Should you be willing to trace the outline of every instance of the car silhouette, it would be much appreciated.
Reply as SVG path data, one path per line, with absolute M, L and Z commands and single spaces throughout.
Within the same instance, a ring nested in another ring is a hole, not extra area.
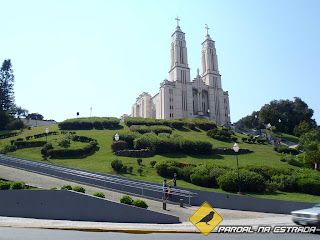
M 320 230 L 320 203 L 319 203 L 314 206 L 314 207 L 306 209 L 299 210 L 293 211 L 291 213 L 293 222 L 294 222 L 299 225 L 302 225 L 307 226 L 305 225 L 312 226 L 316 226 L 318 230 L 319 228 Z

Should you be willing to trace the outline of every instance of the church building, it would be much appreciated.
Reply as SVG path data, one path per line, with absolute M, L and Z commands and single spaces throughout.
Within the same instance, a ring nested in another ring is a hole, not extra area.
M 152 96 L 146 92 L 140 94 L 133 106 L 131 116 L 136 117 L 163 119 L 191 118 L 205 118 L 214 122 L 218 125 L 228 125 L 230 122 L 230 112 L 228 91 L 223 91 L 221 83 L 221 75 L 219 74 L 217 57 L 215 43 L 208 33 L 208 28 L 206 25 L 207 34 L 205 39 L 202 44 L 202 74 L 197 69 L 197 75 L 191 82 L 190 75 L 190 69 L 188 65 L 188 61 L 185 34 L 181 29 L 179 25 L 180 19 L 176 18 L 177 24 L 175 31 L 171 36 L 171 65 L 169 73 L 169 80 L 164 80 L 160 85 L 160 90 L 156 95 Z

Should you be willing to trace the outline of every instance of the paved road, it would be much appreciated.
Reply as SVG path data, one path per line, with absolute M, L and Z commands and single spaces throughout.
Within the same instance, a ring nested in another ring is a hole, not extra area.
M 107 199 L 114 201 L 119 202 L 119 199 L 125 194 L 110 190 L 102 189 L 56 178 L 52 177 L 22 170 L 0 165 L 0 178 L 1 178 L 13 181 L 22 181 L 26 182 L 26 184 L 42 188 L 49 189 L 56 186 L 59 190 L 62 185 L 69 184 L 73 186 L 81 185 L 85 187 L 87 194 L 91 195 L 96 192 L 103 192 L 106 196 Z M 222 217 L 226 220 L 231 221 L 230 225 L 231 224 L 235 224 L 241 220 L 242 222 L 245 219 L 250 222 L 256 222 L 259 218 L 259 222 L 263 223 L 267 222 L 274 223 L 292 224 L 291 218 L 289 215 L 254 212 L 242 211 L 235 210 L 221 209 L 215 208 Z M 167 210 L 163 210 L 161 202 L 149 199 L 142 198 L 139 195 L 139 198 L 145 200 L 149 206 L 149 209 L 155 211 L 163 213 L 167 213 L 173 215 L 178 216 L 182 222 L 187 222 L 189 218 L 199 207 L 188 207 L 182 208 L 177 205 L 169 204 L 168 203 Z
M 122 239 L 131 240 L 151 240 L 168 239 L 181 240 L 179 239 L 187 240 L 210 239 L 220 240 L 225 239 L 233 239 L 240 240 L 244 239 L 251 240 L 272 240 L 280 239 L 283 240 L 312 240 L 319 239 L 319 234 L 217 234 L 213 233 L 208 235 L 206 238 L 201 234 L 197 233 L 191 234 L 168 234 L 164 233 L 142 234 L 115 233 L 111 232 L 92 232 L 70 231 L 57 230 L 37 229 L 13 228 L 0 227 L 0 240 L 55 240 L 57 239 L 62 240 L 70 240 L 74 239 L 81 240 L 104 240 L 109 239 L 118 240 Z

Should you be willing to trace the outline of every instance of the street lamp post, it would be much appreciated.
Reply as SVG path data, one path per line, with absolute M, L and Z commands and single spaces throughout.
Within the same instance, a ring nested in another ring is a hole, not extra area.
M 240 177 L 239 172 L 238 157 L 238 153 L 240 148 L 239 147 L 237 143 L 235 143 L 233 147 L 233 149 L 236 154 L 237 164 L 238 180 L 238 192 L 239 190 L 238 194 L 242 195 L 240 185 Z
M 46 144 L 47 142 L 47 138 L 49 131 L 49 129 L 47 128 L 45 129 L 46 137 Z
M 115 135 L 115 141 L 118 142 L 119 140 L 119 136 L 117 132 Z M 116 153 L 116 160 L 118 160 L 118 155 Z

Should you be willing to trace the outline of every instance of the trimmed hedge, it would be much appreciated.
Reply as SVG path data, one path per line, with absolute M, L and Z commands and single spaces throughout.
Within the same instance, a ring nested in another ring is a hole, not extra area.
M 213 153 L 218 154 L 223 154 L 234 155 L 236 154 L 232 148 L 213 148 L 212 151 Z M 254 152 L 248 149 L 240 149 L 238 153 L 239 154 L 245 154 L 252 153 Z
M 48 155 L 52 158 L 57 158 L 74 157 L 82 157 L 88 155 L 92 153 L 96 150 L 96 146 L 98 145 L 96 141 L 92 141 L 90 142 L 82 148 L 78 149 L 54 149 L 48 150 Z
M 154 156 L 154 152 L 149 149 L 141 149 L 139 150 L 122 150 L 114 152 L 115 155 L 127 157 L 136 157 L 143 158 L 150 157 Z
M 167 133 L 171 134 L 172 133 L 172 129 L 170 127 L 166 126 L 160 126 L 154 125 L 156 126 L 149 126 L 151 127 L 144 125 L 133 125 L 131 126 L 130 127 L 130 131 L 133 132 L 137 132 L 141 134 L 149 133 L 150 132 L 154 132 L 156 134 L 163 133 Z M 180 121 L 179 123 L 181 123 Z M 183 126 L 183 123 L 182 124 Z
M 11 189 L 14 190 L 20 190 L 25 188 L 25 183 L 23 182 L 13 182 L 11 185 Z
M 216 123 L 215 123 L 211 121 L 206 119 L 194 118 L 192 120 L 196 125 L 199 128 L 205 131 L 207 131 L 211 129 L 216 129 L 217 127 Z
M 21 134 L 20 132 L 14 132 L 12 133 L 0 134 L 0 139 L 3 139 L 12 137 L 17 136 Z
M 4 146 L 4 147 L 0 152 L 1 154 L 5 154 L 9 152 L 13 152 L 16 151 L 17 147 L 14 145 L 8 145 Z
M 298 191 L 300 192 L 317 195 L 320 195 L 320 181 L 315 179 L 309 178 L 301 178 L 296 181 Z
M 266 182 L 264 178 L 259 174 L 254 172 L 252 172 L 245 170 L 240 170 L 240 183 L 241 191 L 256 192 L 263 192 L 266 188 Z M 227 191 L 237 192 L 238 190 L 238 175 L 237 171 L 228 171 L 227 173 L 219 177 L 218 177 L 217 181 L 221 189 Z
M 0 180 L 0 190 L 9 190 L 11 187 L 11 183 L 9 182 L 4 181 Z
M 45 145 L 46 143 L 46 141 L 18 141 L 14 142 L 14 145 L 19 149 L 24 148 L 37 147 L 41 147 Z
M 91 117 L 89 118 L 83 118 L 69 119 L 62 122 L 58 124 L 59 128 L 62 130 L 90 130 L 94 128 L 97 129 L 110 129 L 115 128 L 119 126 L 120 121 L 118 118 L 110 117 L 100 117 L 102 118 L 96 117 Z
M 119 132 L 118 135 L 119 135 L 119 139 L 124 141 L 127 142 L 129 148 L 133 148 L 134 146 L 134 142 L 133 144 L 134 139 L 139 138 L 137 137 L 143 136 L 140 133 L 136 132 Z M 113 135 L 113 139 L 114 141 L 114 137 Z
M 111 147 L 112 151 L 115 152 L 122 150 L 124 150 L 128 148 L 128 146 L 127 142 L 120 140 L 116 142 L 113 142 L 111 145 Z
M 285 147 L 274 147 L 274 150 L 278 152 L 279 153 L 283 153 L 290 154 L 290 153 L 294 155 L 300 154 L 299 153 L 299 151 L 297 149 Z
M 228 131 L 228 129 L 222 129 L 222 130 L 215 128 L 216 129 L 212 129 L 207 132 L 207 136 L 208 136 L 217 140 L 222 141 L 226 141 L 230 142 L 231 140 L 231 134 L 232 136 L 231 132 Z M 237 141 L 237 138 L 235 138 L 235 141 Z
M 147 133 L 138 138 L 134 140 L 134 149 L 150 149 L 154 152 L 158 154 L 167 153 L 175 153 L 180 152 L 190 154 L 195 154 L 199 155 L 210 154 L 212 149 L 212 144 L 209 142 L 197 140 L 190 140 L 184 139 L 177 135 L 171 135 L 169 136 L 165 135 L 161 135 L 160 137 L 155 134 L 151 133 Z

